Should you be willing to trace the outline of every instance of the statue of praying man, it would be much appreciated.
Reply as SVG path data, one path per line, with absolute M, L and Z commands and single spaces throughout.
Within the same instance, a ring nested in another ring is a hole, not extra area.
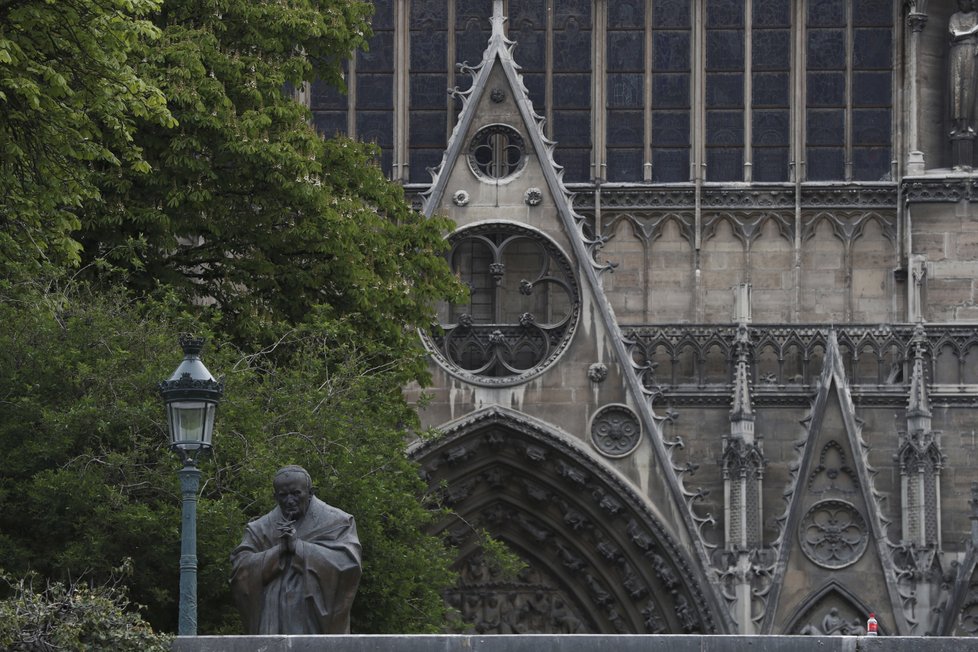
M 286 466 L 276 473 L 273 483 L 277 507 L 267 514 L 247 524 L 242 542 L 232 553 L 231 590 L 243 620 L 245 633 L 250 635 L 345 634 L 350 632 L 350 611 L 361 577 L 361 549 L 353 517 L 315 497 L 310 476 L 306 470 L 298 466 Z

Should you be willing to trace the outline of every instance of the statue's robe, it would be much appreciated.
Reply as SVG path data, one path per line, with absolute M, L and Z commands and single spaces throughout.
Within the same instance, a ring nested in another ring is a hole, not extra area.
M 352 516 L 312 496 L 306 514 L 294 524 L 297 534 L 294 554 L 280 554 L 280 523 L 286 520 L 279 507 L 247 525 L 242 543 L 232 553 L 231 589 L 247 634 L 349 634 L 350 611 L 361 576 L 361 548 Z

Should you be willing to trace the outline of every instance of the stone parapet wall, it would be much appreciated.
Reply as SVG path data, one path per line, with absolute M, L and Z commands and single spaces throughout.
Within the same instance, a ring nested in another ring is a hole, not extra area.
M 176 638 L 173 647 L 174 652 L 311 652 L 327 649 L 331 652 L 589 652 L 597 650 L 614 650 L 618 652 L 772 652 L 776 651 L 811 652 L 934 652 L 978 650 L 978 639 L 963 638 L 877 637 L 744 636 L 624 635 L 510 635 L 488 636 L 444 635 L 351 635 L 347 636 L 250 636 L 231 637 L 209 636 Z

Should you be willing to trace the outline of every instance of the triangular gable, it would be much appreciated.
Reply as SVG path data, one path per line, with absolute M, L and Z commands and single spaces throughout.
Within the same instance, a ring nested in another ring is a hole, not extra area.
M 473 77 L 471 87 L 465 91 L 455 91 L 464 103 L 441 163 L 435 171 L 432 186 L 425 195 L 424 214 L 431 216 L 443 206 L 453 190 L 449 187 L 455 170 L 464 164 L 468 139 L 477 123 L 480 106 L 491 100 L 493 79 L 505 79 L 506 92 L 513 98 L 526 132 L 528 147 L 536 157 L 546 187 L 543 192 L 551 197 L 559 226 L 565 236 L 581 275 L 582 291 L 589 292 L 596 309 L 594 318 L 601 321 L 607 336 L 606 348 L 619 367 L 632 404 L 641 408 L 637 410 L 644 432 L 654 451 L 661 472 L 658 479 L 663 483 L 671 505 L 658 505 L 660 510 L 676 514 L 675 527 L 682 530 L 681 537 L 691 548 L 698 567 L 695 572 L 701 582 L 713 585 L 715 596 L 720 594 L 718 579 L 711 569 L 708 548 L 700 528 L 712 522 L 712 518 L 695 516 L 692 506 L 695 494 L 684 489 L 661 431 L 662 418 L 655 415 L 651 407 L 652 391 L 644 387 L 602 288 L 599 273 L 613 269 L 613 264 L 596 262 L 595 257 L 603 242 L 603 238 L 591 236 L 587 231 L 585 219 L 573 210 L 572 199 L 563 183 L 563 169 L 553 159 L 554 142 L 546 138 L 543 129 L 544 120 L 534 110 L 513 55 L 514 42 L 506 38 L 503 32 L 502 0 L 495 0 L 491 35 L 481 63 L 473 67 L 462 67 Z M 726 609 L 717 609 L 729 630 L 733 627 Z M 482 212 L 478 219 L 498 219 Z
M 771 631 L 778 619 L 781 591 L 792 553 L 800 551 L 800 541 L 796 546 L 795 538 L 810 506 L 815 502 L 813 493 L 823 492 L 834 498 L 840 512 L 847 510 L 846 493 L 852 497 L 852 503 L 865 509 L 865 525 L 870 540 L 866 552 L 872 551 L 879 561 L 891 604 L 876 606 L 877 612 L 891 611 L 898 631 L 905 634 L 910 629 L 902 608 L 886 532 L 889 521 L 882 516 L 880 497 L 874 486 L 875 471 L 868 462 L 868 447 L 861 436 L 862 422 L 856 415 L 840 350 L 835 331 L 829 331 L 821 376 L 810 414 L 802 423 L 806 428 L 806 439 L 799 444 L 801 453 L 799 462 L 793 466 L 793 484 L 785 493 L 788 503 L 784 516 L 780 519 L 781 533 L 776 543 L 777 557 L 772 573 L 772 585 L 763 631 Z M 820 463 L 836 455 L 845 465 L 830 483 L 821 474 Z M 839 411 L 841 430 L 833 435 L 834 439 L 825 434 L 827 414 L 834 409 Z M 842 558 L 837 566 L 840 570 L 847 565 Z M 833 560 L 826 560 L 826 568 L 831 569 Z M 799 617 L 796 609 L 792 619 Z

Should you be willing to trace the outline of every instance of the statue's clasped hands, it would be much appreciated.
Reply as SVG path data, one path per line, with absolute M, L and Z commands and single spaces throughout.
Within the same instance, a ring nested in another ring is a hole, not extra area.
M 296 530 L 294 526 L 295 521 L 284 521 L 277 527 L 280 535 L 283 552 L 294 554 L 296 549 Z

